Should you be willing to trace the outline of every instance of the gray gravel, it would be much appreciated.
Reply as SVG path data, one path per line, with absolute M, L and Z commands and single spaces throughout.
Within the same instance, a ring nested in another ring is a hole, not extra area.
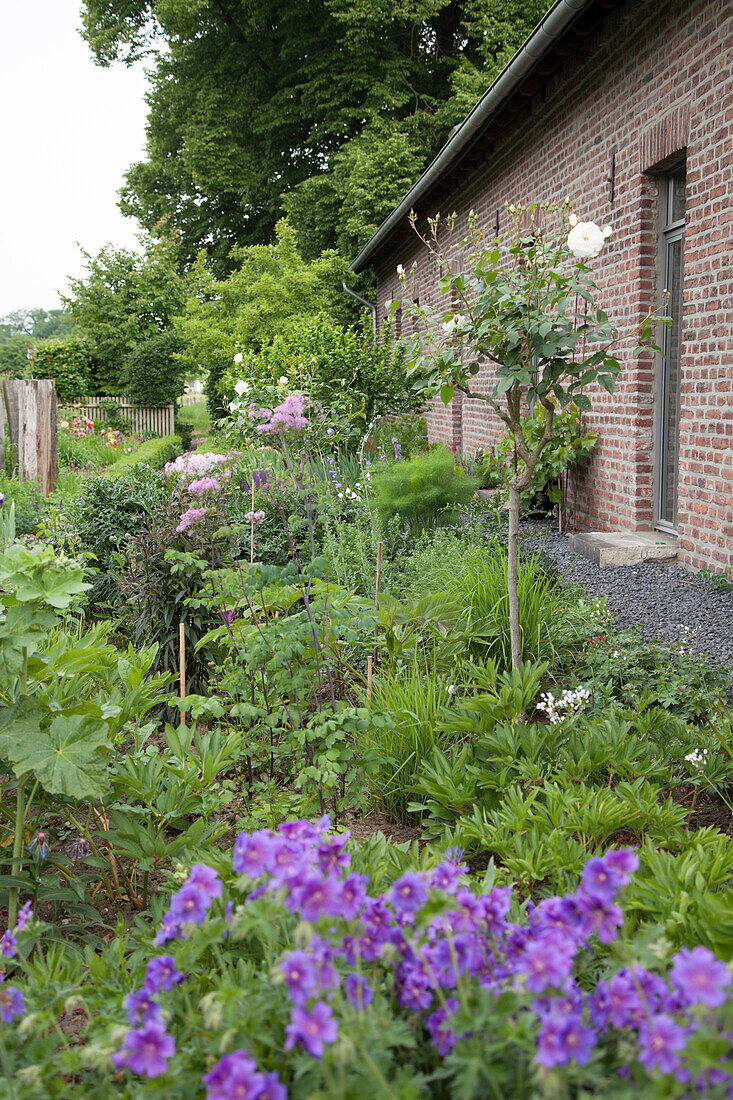
M 569 550 L 568 539 L 546 524 L 527 522 L 520 524 L 524 546 L 544 550 L 556 563 L 567 580 L 582 585 L 588 598 L 607 597 L 607 605 L 615 614 L 615 625 L 621 630 L 636 626 L 647 640 L 659 640 L 678 645 L 682 643 L 707 656 L 712 666 L 733 668 L 733 585 L 724 590 L 714 588 L 710 582 L 679 566 L 647 562 L 634 566 L 603 568 Z M 682 624 L 690 629 L 690 635 L 681 630 Z

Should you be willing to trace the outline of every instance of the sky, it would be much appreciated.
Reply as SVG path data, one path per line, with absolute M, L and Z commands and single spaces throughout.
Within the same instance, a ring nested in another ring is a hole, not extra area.
M 84 273 L 80 245 L 93 254 L 108 241 L 120 247 L 135 247 L 136 220 L 123 217 L 116 205 L 125 170 L 143 154 L 145 138 L 145 77 L 142 64 L 129 70 L 119 64 L 106 69 L 94 65 L 89 48 L 79 34 L 81 0 L 0 0 L 0 107 L 2 154 L 0 170 L 0 316 L 22 307 L 59 307 L 58 291 L 68 290 L 67 277 Z

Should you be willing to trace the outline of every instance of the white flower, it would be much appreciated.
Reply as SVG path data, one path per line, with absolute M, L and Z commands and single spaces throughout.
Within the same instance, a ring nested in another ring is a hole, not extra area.
M 571 227 L 575 227 L 578 223 L 578 216 L 574 213 L 569 214 L 569 222 Z
M 448 694 L 453 695 L 456 693 L 456 686 L 452 684 L 447 687 L 447 690 Z
M 287 388 L 289 384 L 289 379 L 285 376 L 281 376 L 278 380 L 278 386 L 282 388 Z
M 508 211 L 512 214 L 516 213 L 516 208 L 515 204 L 511 203 L 508 207 Z
M 567 247 L 576 258 L 581 260 L 595 258 L 602 250 L 606 239 L 602 230 L 593 222 L 578 222 L 571 230 L 567 239 Z
M 402 264 L 398 264 L 396 270 L 398 277 L 402 278 L 404 276 L 405 270 L 403 265 Z
M 234 363 L 237 364 L 241 364 L 243 361 L 243 354 L 241 352 L 234 354 Z
M 463 327 L 468 319 L 465 316 L 460 314 L 456 314 L 442 325 L 443 330 L 446 335 L 451 335 L 455 330 Z
M 243 396 L 248 390 L 249 386 L 247 382 L 243 380 L 240 380 L 235 383 L 234 387 L 235 391 L 239 396 Z
M 603 229 L 603 234 L 604 238 L 609 238 L 613 233 L 614 231 L 611 225 L 606 225 Z

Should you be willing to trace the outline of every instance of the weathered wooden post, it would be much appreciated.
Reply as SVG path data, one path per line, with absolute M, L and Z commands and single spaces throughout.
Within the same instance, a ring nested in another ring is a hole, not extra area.
M 7 410 L 10 441 L 17 457 L 19 478 L 38 481 L 42 494 L 49 495 L 53 489 L 57 474 L 57 405 L 55 383 L 52 379 L 37 379 L 23 380 L 14 379 L 3 382 L 3 391 Z

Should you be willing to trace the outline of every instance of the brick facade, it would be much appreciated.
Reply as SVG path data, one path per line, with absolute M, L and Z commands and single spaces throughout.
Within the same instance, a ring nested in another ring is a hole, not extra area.
M 504 203 L 569 197 L 579 217 L 614 226 L 614 235 L 595 265 L 606 311 L 617 321 L 629 326 L 660 299 L 658 174 L 682 159 L 687 162 L 686 211 L 679 443 L 678 548 L 680 562 L 721 571 L 733 564 L 733 3 L 720 0 L 605 0 L 590 7 L 495 118 L 477 142 L 420 201 L 419 217 L 456 212 L 455 240 L 462 238 L 470 209 L 487 228 L 505 219 Z M 570 499 L 577 528 L 647 530 L 653 526 L 655 393 L 658 364 L 651 357 L 626 361 L 613 396 L 589 389 L 594 411 L 584 419 L 601 437 L 591 460 L 570 486 Z M 395 231 L 372 260 L 378 277 L 378 309 L 401 292 L 395 266 L 417 264 L 416 294 L 422 302 L 446 309 L 430 259 L 407 225 Z M 485 406 L 457 397 L 447 409 L 436 401 L 428 413 L 430 439 L 453 442 L 466 454 L 488 445 L 501 434 L 501 425 Z

